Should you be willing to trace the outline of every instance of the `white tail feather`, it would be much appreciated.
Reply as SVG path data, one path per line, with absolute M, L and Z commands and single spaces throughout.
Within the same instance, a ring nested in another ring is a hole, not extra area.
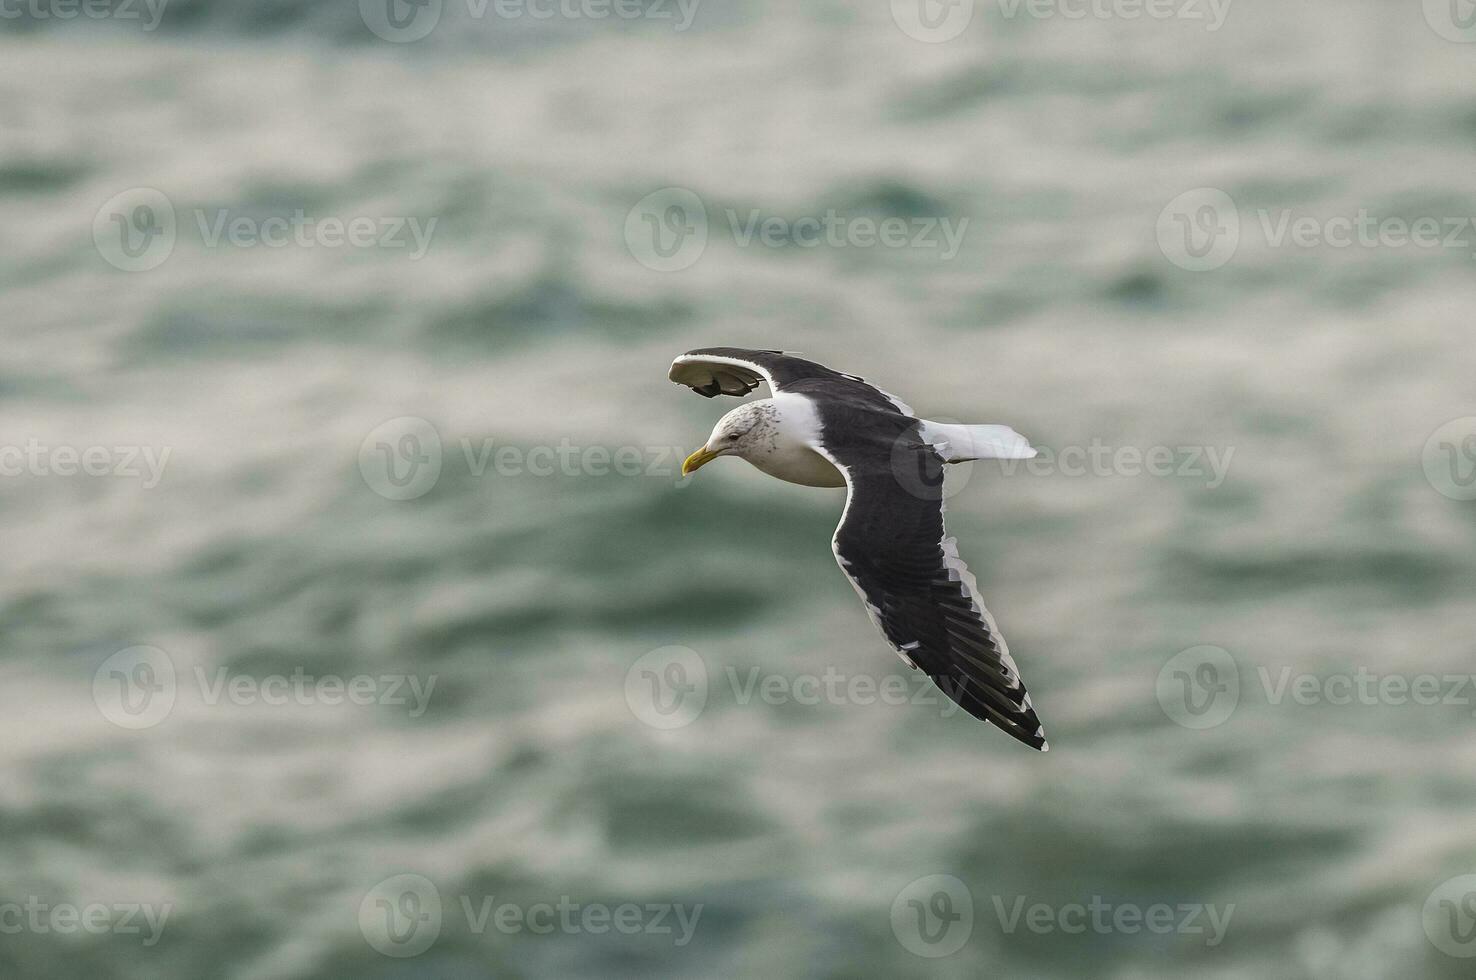
M 1035 457 L 1037 453 L 1025 437 L 1008 426 L 995 424 L 968 425 L 943 423 L 924 420 L 921 432 L 924 439 L 935 447 L 948 463 L 980 459 L 1026 459 Z

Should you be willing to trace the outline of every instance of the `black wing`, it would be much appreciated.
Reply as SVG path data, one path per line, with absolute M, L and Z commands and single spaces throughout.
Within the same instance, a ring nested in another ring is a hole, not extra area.
M 785 352 L 725 347 L 695 349 L 678 356 L 671 364 L 669 379 L 687 386 L 707 398 L 719 395 L 745 396 L 765 381 L 774 392 L 810 393 L 832 400 L 891 413 L 912 414 L 912 409 L 899 399 L 859 378 Z
M 956 540 L 946 535 L 943 516 L 943 459 L 918 437 L 917 421 L 827 404 L 821 410 L 826 454 L 847 479 L 848 502 L 832 543 L 837 560 L 864 601 L 875 624 L 904 659 L 929 675 L 940 689 L 973 716 L 992 723 L 1020 741 L 1044 752 L 1048 747 L 1041 724 L 995 621 L 978 597 L 975 580 L 957 554 Z

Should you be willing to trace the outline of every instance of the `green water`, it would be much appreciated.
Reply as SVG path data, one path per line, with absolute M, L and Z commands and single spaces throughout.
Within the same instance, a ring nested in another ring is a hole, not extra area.
M 0 977 L 116 980 L 615 977 L 1448 978 L 1469 977 L 1476 845 L 1473 716 L 1474 428 L 1471 246 L 1394 241 L 1422 218 L 1475 243 L 1470 102 L 1476 46 L 1441 35 L 1439 5 L 1235 2 L 1222 19 L 1033 16 L 981 1 L 960 36 L 934 43 L 909 35 L 885 3 L 701 3 L 686 30 L 658 17 L 502 16 L 449 0 L 423 40 L 383 41 L 353 5 L 201 2 L 166 5 L 156 31 L 124 17 L 0 21 L 0 399 L 6 554 L 0 658 Z M 727 407 L 665 381 L 672 355 L 710 344 L 787 348 L 878 382 L 931 418 L 1012 424 L 1044 451 L 1037 466 L 978 463 L 950 477 L 949 525 L 1014 653 L 1052 743 L 1042 756 L 955 710 L 888 649 L 835 564 L 828 545 L 844 495 L 778 483 L 731 459 L 683 480 L 678 467 Z M 1211 234 L 1203 187 L 1228 195 L 1241 233 L 1231 256 Z M 1357 242 L 1360 211 L 1384 237 Z

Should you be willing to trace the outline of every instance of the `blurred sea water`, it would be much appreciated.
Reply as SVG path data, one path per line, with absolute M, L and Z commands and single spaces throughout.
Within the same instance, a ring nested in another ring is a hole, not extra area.
M 413 6 L 167 0 L 154 31 L 122 13 L 62 20 L 54 0 L 0 20 L 0 384 L 7 556 L 0 649 L 0 976 L 25 979 L 892 976 L 1361 979 L 1469 976 L 1460 901 L 1441 905 L 1441 883 L 1476 871 L 1473 704 L 1443 694 L 1473 666 L 1476 504 L 1439 492 L 1443 464 L 1460 490 L 1472 389 L 1473 228 L 1460 244 L 1294 242 L 1279 220 L 1457 223 L 1475 216 L 1476 46 L 1441 35 L 1438 4 L 1232 0 L 1221 25 L 979 1 L 959 36 L 935 44 L 908 34 L 905 2 L 701 2 L 682 17 L 512 16 L 460 0 Z M 733 460 L 681 479 L 679 465 L 727 407 L 666 382 L 673 354 L 713 343 L 790 349 L 878 382 L 933 418 L 1010 423 L 1047 451 L 1034 469 L 980 463 L 952 476 L 949 524 L 1020 664 L 1053 745 L 1040 756 L 932 698 L 874 631 L 828 549 L 843 495 L 780 484 Z M 1442 678 L 1439 703 L 1294 698 L 1285 678 Z M 1176 653 L 1222 648 L 1238 675 L 1183 673 L 1239 696 L 1217 725 L 1172 702 Z M 1178 929 L 1068 927 L 1062 909 L 1172 907 Z M 906 685 L 909 704 L 798 694 L 810 678 Z M 644 685 L 704 676 L 707 700 L 692 718 L 664 716 Z M 1187 244 L 1228 217 L 1202 189 L 1224 193 L 1241 234 L 1231 256 Z M 437 18 L 426 37 L 398 43 L 365 26 L 384 11 Z M 95 933 L 26 908 L 105 907 Z M 1179 908 L 1228 913 L 1222 936 L 1188 929 Z M 675 245 L 664 273 L 654 244 L 699 226 L 706 246 Z M 863 244 L 889 218 L 904 222 L 909 245 Z M 371 704 L 314 685 L 365 678 Z M 600 928 L 602 914 L 631 905 L 639 928 Z M 832 213 L 844 223 L 840 243 L 806 237 Z M 1158 447 L 1172 453 L 1171 474 L 1132 465 Z M 575 909 L 546 935 L 530 908 Z M 962 945 L 937 957 L 926 916 Z M 68 448 L 106 472 L 64 472 Z

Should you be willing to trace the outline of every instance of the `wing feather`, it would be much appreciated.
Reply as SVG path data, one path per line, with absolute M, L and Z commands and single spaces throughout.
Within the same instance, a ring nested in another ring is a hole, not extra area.
M 726 347 L 694 349 L 678 356 L 669 369 L 670 380 L 687 386 L 705 397 L 715 397 L 720 394 L 742 397 L 750 393 L 761 383 L 767 383 L 772 391 L 821 392 L 829 399 L 841 399 L 885 411 L 911 416 L 913 410 L 898 398 L 856 376 L 842 373 L 788 352 Z
M 836 558 L 882 634 L 905 661 L 928 674 L 939 688 L 973 716 L 995 725 L 1021 742 L 1045 752 L 1048 748 L 1044 731 L 1001 632 L 979 597 L 974 578 L 958 555 L 956 541 L 945 535 L 941 486 L 942 460 L 932 447 L 921 441 L 914 425 L 892 433 L 892 446 L 879 445 L 879 427 L 873 421 L 868 437 L 856 438 L 853 433 L 868 431 L 865 423 L 851 425 L 852 438 L 831 437 L 836 430 L 828 426 L 824 453 L 847 480 L 847 504 L 832 541 Z M 910 479 L 918 471 L 937 473 L 936 481 Z M 913 463 L 897 464 L 898 457 L 913 457 Z

